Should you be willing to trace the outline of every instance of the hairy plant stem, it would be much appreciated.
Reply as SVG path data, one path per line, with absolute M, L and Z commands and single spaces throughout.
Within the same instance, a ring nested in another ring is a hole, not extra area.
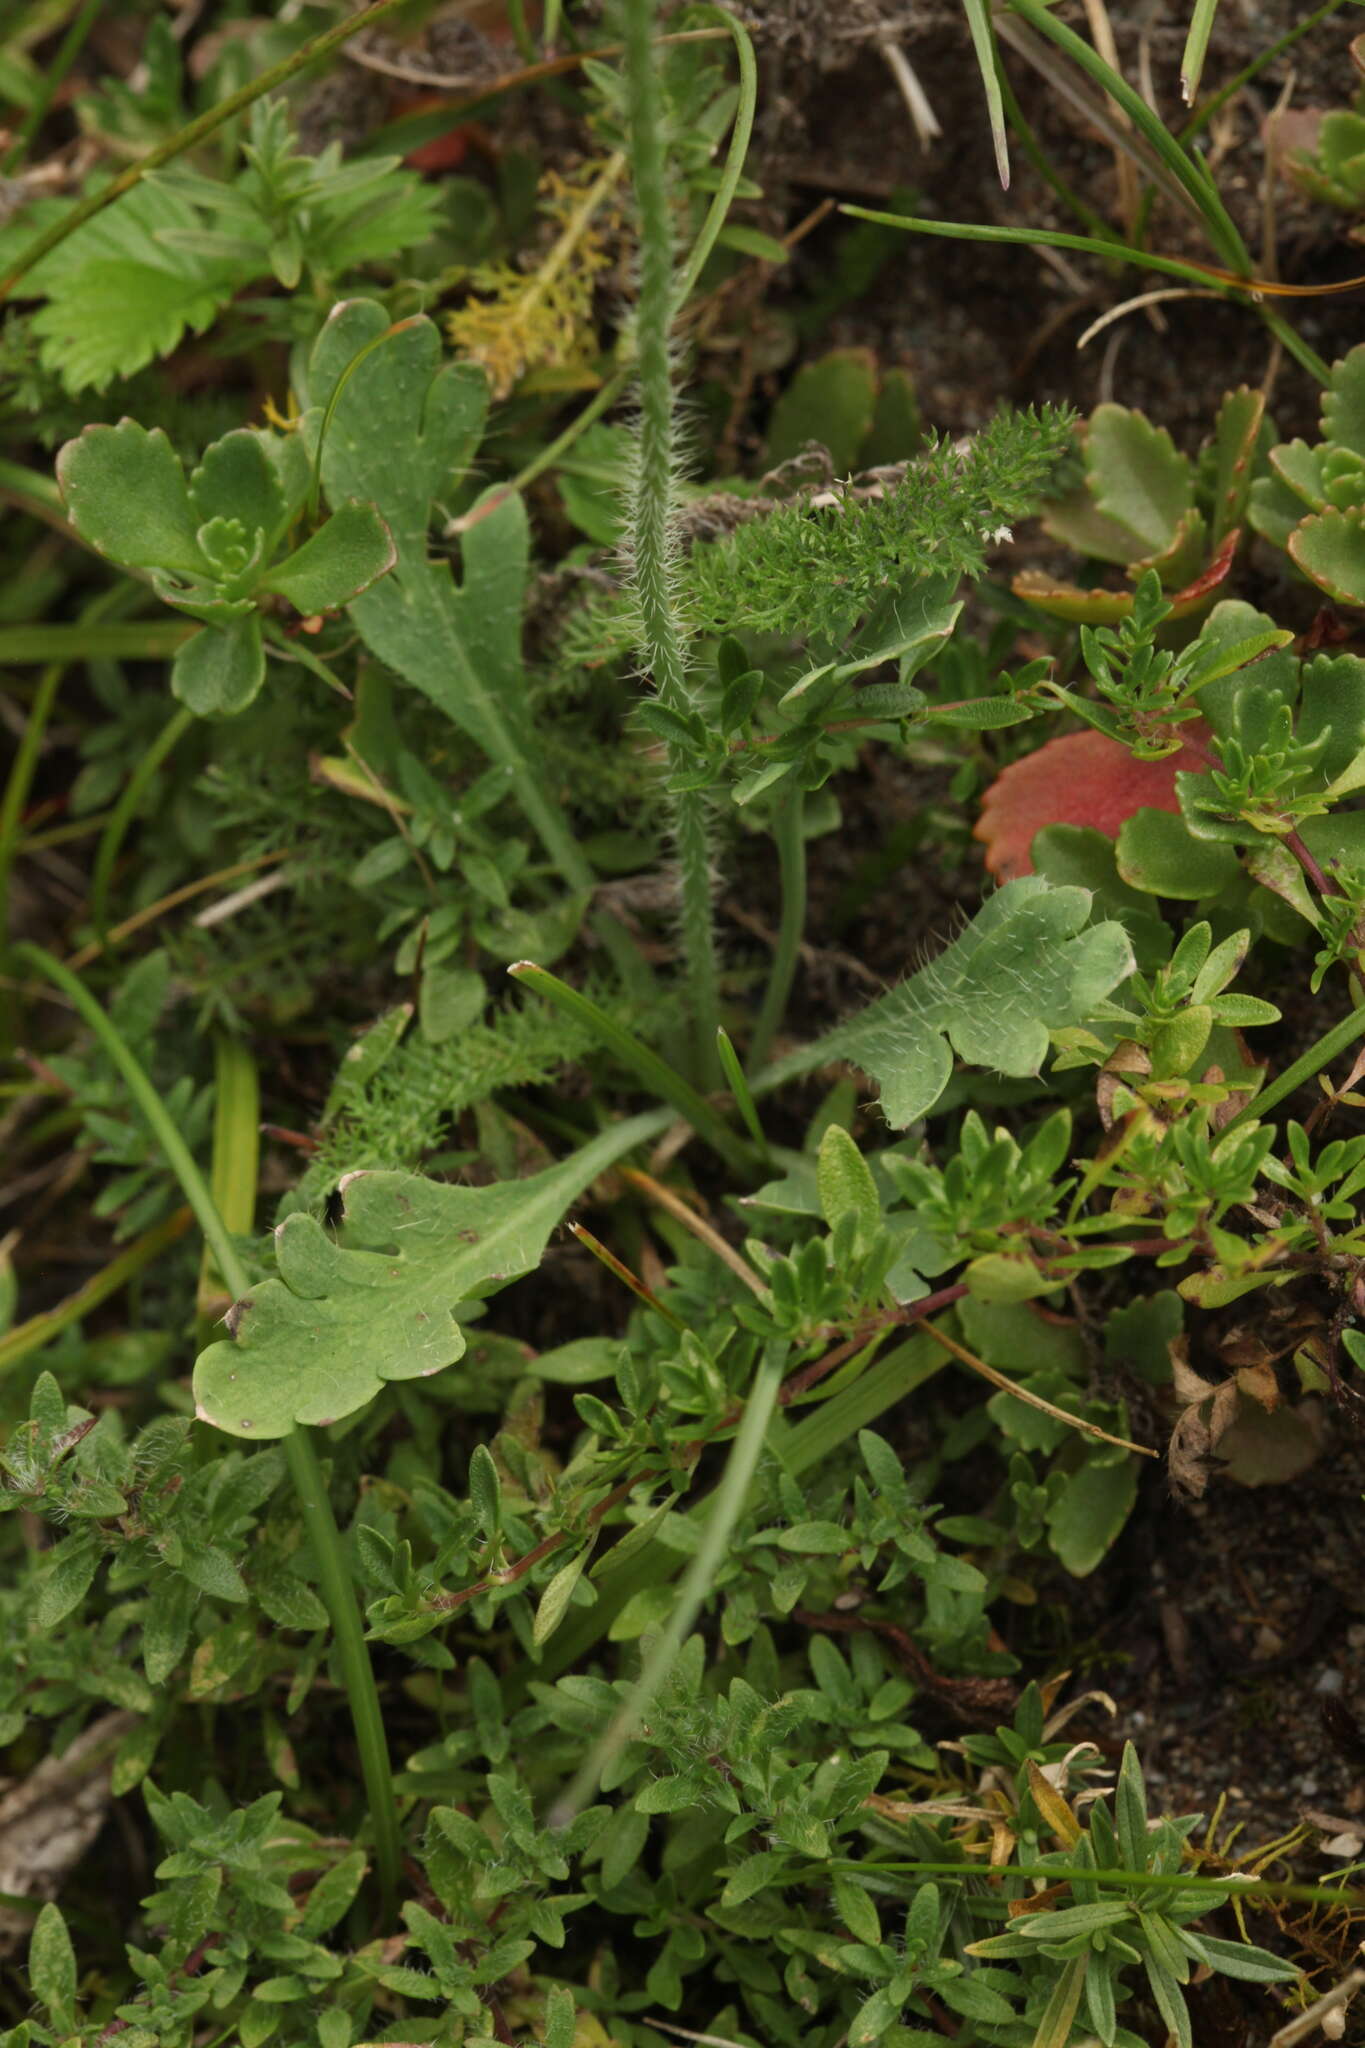
M 636 467 L 629 516 L 629 539 L 641 648 L 660 701 L 681 714 L 693 708 L 677 592 L 671 528 L 677 440 L 670 341 L 676 298 L 662 105 L 653 45 L 654 0 L 623 0 L 628 125 L 640 244 L 636 337 L 639 413 Z M 698 790 L 674 795 L 674 835 L 681 877 L 681 931 L 694 1030 L 695 1059 L 699 1079 L 716 1075 L 715 1035 L 720 1023 L 706 796 Z M 676 773 L 685 765 L 679 751 L 669 743 L 669 767 Z
M 775 837 L 778 852 L 781 898 L 781 914 L 778 937 L 762 1006 L 748 1051 L 748 1071 L 752 1077 L 765 1065 L 777 1031 L 782 1023 L 797 967 L 805 921 L 807 894 L 804 791 L 797 787 L 784 797 L 776 814 Z
M 374 1839 L 375 1865 L 386 1924 L 391 1919 L 402 1860 L 394 1790 L 382 1713 L 360 1612 L 316 1451 L 307 1430 L 296 1428 L 282 1441 L 333 1629 L 338 1657 L 351 1712 Z M 198 1222 L 224 1281 L 236 1299 L 249 1292 L 250 1279 L 198 1166 L 139 1061 L 101 1007 L 72 972 L 39 947 L 23 941 L 14 954 L 64 993 L 119 1070 L 131 1097 L 156 1138 Z
M 729 32 L 734 42 L 739 72 L 739 97 L 725 167 L 708 212 L 678 281 L 676 295 L 679 306 L 687 301 L 724 225 L 743 172 L 754 120 L 757 91 L 756 61 L 751 40 L 739 22 L 719 8 L 710 9 L 720 25 L 717 29 L 657 38 L 657 48 Z M 566 428 L 523 466 L 505 486 L 486 495 L 472 510 L 448 522 L 444 530 L 447 537 L 464 531 L 492 513 L 508 494 L 523 492 L 529 484 L 558 463 L 585 430 L 612 407 L 627 388 L 636 371 L 632 357 L 604 383 Z M 630 337 L 622 337 L 622 353 L 630 352 Z M 0 461 L 0 488 L 4 482 L 4 464 Z M 599 62 L 611 51 L 597 51 Z

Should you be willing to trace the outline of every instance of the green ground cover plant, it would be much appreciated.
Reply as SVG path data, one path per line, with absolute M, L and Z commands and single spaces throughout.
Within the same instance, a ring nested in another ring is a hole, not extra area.
M 43 1283 L 19 1233 L 0 1243 L 0 1762 L 10 1778 L 90 1753 L 127 1824 L 116 1897 L 79 1854 L 1 1902 L 0 2048 L 361 2048 L 361 2044 L 800 2048 L 1134 2048 L 1197 2041 L 1189 1996 L 1219 1976 L 1256 1988 L 1267 2032 L 1328 1988 L 1284 1910 L 1304 1902 L 1349 1936 L 1357 1871 L 1302 1885 L 1238 1865 L 1194 1815 L 1151 1813 L 1139 1750 L 1102 1741 L 1104 1695 L 1007 1636 L 1006 1609 L 1105 1566 L 1159 1460 L 1176 1492 L 1297 1477 L 1365 1351 L 1365 1139 L 1353 1130 L 1365 1019 L 1365 656 L 1359 649 L 1365 349 L 1326 365 L 1259 285 L 1190 122 L 1178 136 L 1040 0 L 966 8 L 998 135 L 1017 112 L 1001 49 L 1078 67 L 1127 119 L 1137 171 L 1205 232 L 1215 264 L 1153 257 L 1145 230 L 1052 240 L 1220 286 L 1321 390 L 1322 443 L 1279 442 L 1261 391 L 1233 390 L 1193 458 L 1135 405 L 1001 407 L 968 438 L 924 428 L 907 378 L 845 351 L 815 356 L 788 382 L 768 467 L 725 468 L 699 310 L 785 263 L 749 163 L 759 72 L 740 12 L 642 1 L 500 13 L 524 89 L 554 91 L 582 158 L 545 166 L 516 134 L 485 176 L 422 177 L 410 111 L 353 149 L 305 145 L 301 83 L 362 30 L 422 26 L 381 5 L 241 27 L 187 67 L 163 20 L 146 25 L 146 91 L 108 82 L 81 114 L 98 148 L 77 189 L 19 201 L 1 232 L 0 400 L 16 441 L 0 651 L 25 713 L 0 805 L 0 877 L 59 847 L 82 888 L 10 908 L 0 962 L 10 1156 L 116 1248 L 75 1294 Z M 933 770 L 954 822 L 919 855 L 952 881 L 950 927 L 830 1010 L 801 973 L 820 943 L 821 870 L 871 760 Z M 81 8 L 44 75 L 45 13 L 0 72 L 23 160 L 94 23 Z M 1302 1309 L 1291 1383 L 1195 1340 L 1235 1303 Z M 755 873 L 777 878 L 762 964 L 727 943 L 724 895 Z M 1006 581 L 997 550 L 1034 515 L 1075 564 Z M 865 208 L 855 252 L 953 223 Z M 43 757 L 68 713 L 80 772 L 51 805 Z M 1216 7 L 1184 22 L 1186 98 L 1196 96 Z M 485 79 L 456 110 L 495 118 L 509 87 Z M 965 862 L 978 814 L 994 887 Z M 1252 579 L 1250 528 L 1284 572 Z M 170 380 L 203 347 L 213 376 Z

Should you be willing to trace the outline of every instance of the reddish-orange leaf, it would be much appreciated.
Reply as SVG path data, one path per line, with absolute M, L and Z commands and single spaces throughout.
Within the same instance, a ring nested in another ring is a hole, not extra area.
M 1055 738 L 1004 770 L 986 792 L 974 835 L 984 843 L 986 868 L 1001 881 L 1032 873 L 1031 845 L 1035 834 L 1049 825 L 1066 824 L 1093 828 L 1114 839 L 1125 820 L 1142 807 L 1177 813 L 1176 772 L 1202 770 L 1206 764 L 1200 753 L 1182 743 L 1179 751 L 1154 761 L 1136 760 L 1123 745 L 1092 729 Z M 1192 739 L 1208 739 L 1202 721 L 1189 728 Z

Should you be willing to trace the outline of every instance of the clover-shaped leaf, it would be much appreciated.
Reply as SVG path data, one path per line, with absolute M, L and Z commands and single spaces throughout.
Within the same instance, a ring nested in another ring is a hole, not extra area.
M 769 1069 L 764 1082 L 778 1082 L 837 1059 L 849 1060 L 877 1080 L 887 1122 L 902 1128 L 930 1110 L 951 1078 L 954 1051 L 967 1062 L 1018 1077 L 1037 1074 L 1047 1053 L 1050 1031 L 1084 1022 L 1133 968 L 1132 948 L 1123 926 L 1109 920 L 1086 928 L 1093 900 L 1090 890 L 1074 887 L 1054 888 L 1039 876 L 1010 881 L 982 907 L 966 930 L 937 958 L 845 1024 Z
M 257 1439 L 282 1437 L 297 1424 L 324 1424 L 351 1414 L 371 1400 L 385 1381 L 431 1375 L 462 1356 L 466 1340 L 451 1310 L 537 1267 L 551 1232 L 575 1197 L 620 1157 L 658 1132 L 667 1118 L 655 1112 L 617 1124 L 556 1166 L 529 1178 L 480 1188 L 455 1187 L 401 1172 L 358 1172 L 343 1181 L 343 1222 L 340 1240 L 307 1214 L 293 1214 L 275 1232 L 279 1278 L 267 1279 L 235 1304 L 227 1317 L 232 1339 L 211 1344 L 195 1362 L 194 1387 L 198 1416 L 230 1434 Z

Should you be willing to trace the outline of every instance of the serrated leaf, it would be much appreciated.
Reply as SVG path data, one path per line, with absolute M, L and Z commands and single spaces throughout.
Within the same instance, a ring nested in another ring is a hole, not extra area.
M 1274 477 L 1310 510 L 1319 511 L 1327 509 L 1329 503 L 1322 465 L 1324 449 L 1321 445 L 1311 445 L 1300 438 L 1277 446 L 1270 452 L 1270 462 Z
M 1099 516 L 1127 530 L 1140 544 L 1127 559 L 1160 554 L 1169 548 L 1193 502 L 1192 471 L 1165 429 L 1153 426 L 1142 414 L 1113 403 L 1103 403 L 1091 415 L 1085 437 L 1085 460 L 1090 489 Z
M 47 291 L 50 299 L 31 316 L 31 330 L 41 339 L 41 359 L 73 394 L 91 386 L 102 391 L 116 377 L 126 377 L 176 347 L 187 330 L 203 333 L 243 280 L 242 266 L 193 249 L 171 248 L 157 238 L 179 230 L 195 235 L 201 224 L 194 208 L 167 187 L 146 180 L 80 228 L 29 276 L 24 289 Z
M 1333 365 L 1322 407 L 1322 431 L 1326 441 L 1365 457 L 1365 343 L 1350 350 L 1346 356 Z
M 1338 602 L 1365 606 L 1365 511 L 1358 507 L 1347 510 L 1331 510 L 1302 519 L 1289 537 L 1288 552 L 1298 568 L 1319 588 Z
M 1005 768 L 986 791 L 974 836 L 986 844 L 986 866 L 1000 879 L 1009 880 L 1032 872 L 1032 843 L 1040 831 L 1061 826 L 1097 830 L 1114 839 L 1129 818 L 1147 809 L 1175 812 L 1178 807 L 1176 775 L 1181 766 L 1203 766 L 1201 758 L 1183 745 L 1180 751 L 1153 761 L 1138 760 L 1124 744 L 1096 730 L 1060 735 Z
M 1353 655 L 1320 656 L 1306 663 L 1301 673 L 1301 698 L 1295 736 L 1302 744 L 1311 745 L 1325 730 L 1330 736 L 1317 764 L 1316 773 L 1327 779 L 1332 795 L 1354 786 L 1365 764 L 1365 660 Z
M 1265 394 L 1245 386 L 1225 394 L 1220 406 L 1213 437 L 1214 473 L 1212 492 L 1212 539 L 1216 545 L 1243 521 L 1253 476 L 1257 443 L 1265 417 Z
M 1132 969 L 1131 945 L 1122 926 L 1109 920 L 1087 927 L 1093 899 L 1088 889 L 1051 887 L 1041 876 L 1006 882 L 941 956 L 842 1026 L 766 1071 L 765 1086 L 843 1058 L 869 1073 L 880 1085 L 883 1111 L 892 1126 L 902 1128 L 931 1109 L 950 1079 L 954 1052 L 969 1063 L 1019 1077 L 1039 1072 L 1048 1049 L 1049 1031 L 1081 1023 Z
M 162 429 L 147 430 L 128 418 L 116 425 L 91 425 L 60 449 L 55 469 L 69 519 L 82 539 L 107 558 L 126 566 L 167 569 L 188 576 L 202 575 L 205 565 L 195 536 L 198 524 L 179 457 Z
M 366 590 L 394 566 L 398 556 L 389 530 L 373 505 L 353 502 L 342 505 L 303 545 L 267 574 L 262 587 L 278 592 L 301 613 L 309 616 L 338 609 Z
M 359 1172 L 342 1182 L 344 1241 L 338 1242 L 314 1219 L 301 1213 L 288 1217 L 275 1234 L 279 1272 L 235 1304 L 228 1318 L 233 1340 L 211 1344 L 195 1361 L 194 1388 L 199 1417 L 230 1433 L 256 1440 L 286 1435 L 297 1422 L 318 1425 L 347 1416 L 368 1402 L 386 1380 L 428 1376 L 462 1356 L 466 1341 L 450 1310 L 459 1301 L 486 1293 L 536 1266 L 551 1232 L 571 1202 L 607 1167 L 658 1130 L 660 1117 L 646 1114 L 613 1127 L 559 1165 L 524 1180 L 466 1189 L 396 1172 Z
M 287 504 L 278 473 L 267 452 L 266 437 L 248 429 L 237 429 L 210 445 L 190 478 L 189 489 L 198 525 L 219 517 L 238 520 L 248 532 L 260 531 L 273 538 L 287 516 Z
M 1195 838 L 1182 819 L 1154 809 L 1143 809 L 1124 822 L 1117 839 L 1117 869 L 1122 880 L 1143 893 L 1194 900 L 1218 895 L 1238 874 L 1238 857 L 1229 844 Z

